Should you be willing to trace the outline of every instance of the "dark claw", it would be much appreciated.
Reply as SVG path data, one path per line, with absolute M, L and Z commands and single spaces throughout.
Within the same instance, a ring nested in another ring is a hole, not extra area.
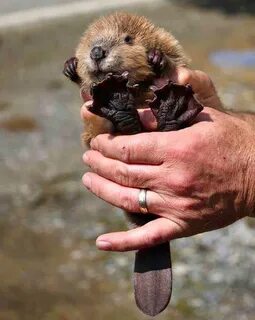
M 127 83 L 127 89 L 129 93 L 130 93 L 135 97 L 137 97 L 140 93 L 140 91 L 141 89 L 139 84 L 129 85 L 131 84 Z
M 158 131 L 171 131 L 180 129 L 185 127 L 189 125 L 203 109 L 203 106 L 194 98 L 192 87 L 189 85 L 183 86 L 169 81 L 166 85 L 161 88 L 150 87 L 154 92 L 155 96 L 154 100 L 149 102 L 149 105 L 158 122 Z
M 65 62 L 64 67 L 63 74 L 72 81 L 78 84 L 80 84 L 81 80 L 77 73 L 76 68 L 77 70 L 78 59 L 76 57 L 72 57 Z
M 93 98 L 93 103 L 89 110 L 95 114 L 99 116 L 104 117 L 112 122 L 115 130 L 120 133 L 125 134 L 133 134 L 141 132 L 142 128 L 139 116 L 135 106 L 135 96 L 138 91 L 139 85 L 130 85 L 128 82 L 128 73 L 125 72 L 121 75 L 108 74 L 105 79 L 97 84 L 93 84 L 91 88 L 91 94 Z
M 167 63 L 167 61 L 165 55 L 157 49 L 153 49 L 149 51 L 148 56 L 148 62 L 151 64 L 154 71 L 157 74 L 163 71 Z

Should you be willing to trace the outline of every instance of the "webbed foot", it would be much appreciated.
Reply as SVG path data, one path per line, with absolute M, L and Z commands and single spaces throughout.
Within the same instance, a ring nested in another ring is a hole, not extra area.
M 134 134 L 138 133 L 142 131 L 142 127 L 138 113 L 136 109 L 135 102 L 135 96 L 138 89 L 138 85 L 130 86 L 128 83 L 128 73 L 126 72 L 121 75 L 108 74 L 105 79 L 97 84 L 93 84 L 91 90 L 91 94 L 93 98 L 93 103 L 89 110 L 93 113 L 99 116 L 106 118 L 112 122 L 116 132 L 124 134 Z
M 158 125 L 157 131 L 171 131 L 181 129 L 189 125 L 203 109 L 203 106 L 195 99 L 193 91 L 190 85 L 183 86 L 169 81 L 166 85 L 159 89 L 155 87 L 152 88 L 154 92 L 155 96 L 154 100 L 148 103 L 153 113 L 156 118 Z

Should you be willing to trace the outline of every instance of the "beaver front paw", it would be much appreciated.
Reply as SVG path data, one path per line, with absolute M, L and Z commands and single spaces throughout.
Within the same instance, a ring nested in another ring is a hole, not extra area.
M 158 125 L 157 131 L 171 131 L 181 129 L 189 125 L 203 109 L 203 106 L 197 101 L 195 97 L 191 86 L 189 85 L 183 86 L 169 81 L 166 85 L 161 88 L 152 87 L 155 96 L 154 100 L 149 102 L 149 105 L 153 113 L 156 118 Z
M 63 74 L 72 81 L 78 84 L 80 84 L 81 80 L 77 73 L 77 69 L 78 59 L 76 57 L 72 57 L 66 61 L 64 65 L 64 67 Z
M 148 61 L 152 67 L 154 72 L 157 74 L 161 73 L 165 68 L 167 64 L 167 59 L 165 55 L 159 50 L 157 49 L 151 49 L 148 54 Z
M 91 93 L 93 99 L 93 103 L 89 109 L 93 113 L 101 117 L 103 117 L 111 121 L 113 124 L 115 131 L 124 134 L 134 134 L 138 133 L 142 131 L 142 127 L 138 113 L 136 109 L 135 102 L 135 95 L 138 90 L 138 85 L 134 85 L 132 86 L 128 84 L 128 73 L 126 72 L 121 75 L 108 74 L 104 80 L 96 84 L 92 84 Z

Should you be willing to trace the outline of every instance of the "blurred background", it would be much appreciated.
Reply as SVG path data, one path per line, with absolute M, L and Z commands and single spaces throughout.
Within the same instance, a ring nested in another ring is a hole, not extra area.
M 80 135 L 82 128 L 79 112 L 81 104 L 78 89 L 62 76 L 63 63 L 73 53 L 80 36 L 90 22 L 100 15 L 119 9 L 123 9 L 148 16 L 154 22 L 173 32 L 192 59 L 192 66 L 208 72 L 214 80 L 220 95 L 227 108 L 245 111 L 255 111 L 255 15 L 254 0 L 221 0 L 144 1 L 108 0 L 80 1 L 79 6 L 71 0 L 0 0 L 0 7 L 0 190 L 0 320 L 56 320 L 147 319 L 137 309 L 134 302 L 131 279 L 133 263 L 133 253 L 117 253 L 113 254 L 100 252 L 95 248 L 95 239 L 99 233 L 126 228 L 125 221 L 120 211 L 95 198 L 82 187 L 81 177 L 86 169 L 81 160 L 83 150 L 80 144 Z M 158 319 L 219 320 L 228 319 L 255 320 L 255 280 L 254 275 L 255 253 L 254 221 L 245 219 L 228 228 L 187 239 L 181 239 L 173 242 L 174 279 L 173 298 L 169 307 Z

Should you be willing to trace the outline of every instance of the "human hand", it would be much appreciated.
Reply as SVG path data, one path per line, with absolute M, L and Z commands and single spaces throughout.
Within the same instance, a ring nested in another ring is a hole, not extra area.
M 205 108 L 193 126 L 176 132 L 160 132 L 142 133 L 138 135 L 113 137 L 107 134 L 96 137 L 91 144 L 92 150 L 86 152 L 84 156 L 85 163 L 91 167 L 93 173 L 86 173 L 83 179 L 85 186 L 92 192 L 104 200 L 129 212 L 139 212 L 138 195 L 140 188 L 148 189 L 147 200 L 149 212 L 155 213 L 159 218 L 139 228 L 124 232 L 120 232 L 104 235 L 97 239 L 98 249 L 120 251 L 138 249 L 177 238 L 184 237 L 224 227 L 249 214 L 254 208 L 255 184 L 254 177 L 255 151 L 252 147 L 255 136 L 254 132 L 244 121 L 210 108 Z
M 138 249 L 170 240 L 220 228 L 232 223 L 242 217 L 249 214 L 254 208 L 254 197 L 255 191 L 252 171 L 254 167 L 254 151 L 252 147 L 254 139 L 254 132 L 246 122 L 210 108 L 205 108 L 193 126 L 177 132 L 161 132 L 143 133 L 138 135 L 113 137 L 109 135 L 100 135 L 92 141 L 92 150 L 87 152 L 84 156 L 84 161 L 91 167 L 94 172 L 85 174 L 84 183 L 93 193 L 116 206 L 131 212 L 139 212 L 138 201 L 138 193 L 140 188 L 148 188 L 148 205 L 149 211 L 157 214 L 159 218 L 139 228 L 124 232 L 119 232 L 100 236 L 97 240 L 98 249 L 120 251 Z M 200 87 L 206 87 L 206 81 L 198 81 L 193 74 L 192 81 L 188 80 L 192 85 L 200 100 L 204 99 L 212 103 L 217 103 L 217 94 L 213 95 L 214 87 L 210 87 L 209 80 L 206 92 Z M 155 126 L 155 122 L 149 113 L 143 112 L 140 119 L 152 130 Z
M 179 67 L 171 76 L 171 80 L 182 85 L 190 84 L 192 87 L 197 99 L 205 106 L 209 106 L 216 109 L 221 110 L 222 108 L 222 104 L 219 98 L 213 83 L 209 76 L 205 73 L 201 71 L 188 69 L 183 67 Z M 143 108 L 139 110 L 141 121 L 145 129 L 150 130 L 156 130 L 157 124 L 155 118 L 150 109 Z M 88 111 L 88 107 L 92 104 L 91 96 L 81 91 L 81 97 L 85 102 L 81 109 L 81 118 L 86 121 L 101 121 L 96 119 L 100 118 L 92 113 Z M 165 79 L 156 79 L 155 85 L 161 87 L 166 81 Z

